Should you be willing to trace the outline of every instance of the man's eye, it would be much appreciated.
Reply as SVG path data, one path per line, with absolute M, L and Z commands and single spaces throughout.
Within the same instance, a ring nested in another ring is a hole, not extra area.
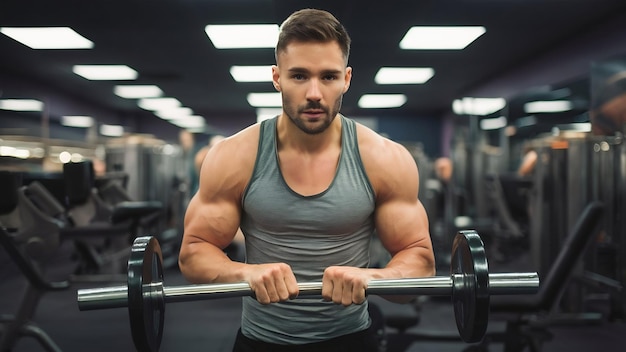
M 294 74 L 292 77 L 297 80 L 301 80 L 305 79 L 305 76 L 301 74 Z
M 323 79 L 326 80 L 336 80 L 337 78 L 337 76 L 335 75 L 326 75 L 328 76 L 324 76 Z

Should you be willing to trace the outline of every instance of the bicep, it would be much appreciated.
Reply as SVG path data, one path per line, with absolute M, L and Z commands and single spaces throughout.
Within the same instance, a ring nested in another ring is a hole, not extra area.
M 418 247 L 424 247 L 430 250 L 432 246 L 430 238 L 427 214 L 422 204 L 418 198 L 419 186 L 419 175 L 417 167 L 413 158 L 404 147 L 399 147 L 391 159 L 394 164 L 394 168 L 388 167 L 382 168 L 377 195 L 376 225 L 377 231 L 382 243 L 392 255 L 405 248 Z M 394 170 L 387 174 L 386 170 Z
M 183 245 L 195 242 L 207 242 L 224 249 L 233 239 L 239 226 L 241 210 L 240 206 L 241 182 L 239 165 L 235 164 L 237 159 L 214 153 L 214 149 L 219 149 L 218 145 L 210 150 L 205 159 L 200 175 L 200 183 L 198 192 L 194 195 L 189 204 L 185 216 Z
M 417 198 L 411 200 L 399 198 L 397 199 L 390 199 L 379 205 L 376 212 L 376 223 L 377 233 L 384 247 L 393 255 L 406 248 L 419 247 L 431 248 L 431 244 L 429 232 L 428 219 L 424 208 L 422 204 Z
M 195 242 L 207 242 L 223 249 L 231 243 L 236 233 L 239 226 L 240 209 L 233 202 L 225 199 L 207 199 L 199 192 L 194 196 L 190 202 L 185 215 L 184 226 L 184 236 L 183 241 L 187 244 Z

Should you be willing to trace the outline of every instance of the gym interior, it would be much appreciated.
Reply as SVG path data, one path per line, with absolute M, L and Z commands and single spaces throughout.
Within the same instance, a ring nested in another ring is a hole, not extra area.
M 327 9 L 343 22 L 352 38 L 349 66 L 353 67 L 352 83 L 344 97 L 341 113 L 407 148 L 419 169 L 419 199 L 427 210 L 438 275 L 408 304 L 390 303 L 372 290 L 368 297 L 381 351 L 623 351 L 626 341 L 626 140 L 626 4 L 623 0 L 519 1 L 294 1 L 280 0 L 143 2 L 114 0 L 105 2 L 4 0 L 0 12 L 0 351 L 230 351 L 241 322 L 241 297 L 249 291 L 234 288 L 212 295 L 192 288 L 179 271 L 178 260 L 186 209 L 199 184 L 194 158 L 216 136 L 228 137 L 281 111 L 271 79 L 275 42 L 261 48 L 223 48 L 209 36 L 211 24 L 279 24 L 292 12 L 305 7 Z M 466 45 L 457 49 L 410 47 L 408 30 L 426 26 L 462 26 L 478 30 Z M 385 266 L 390 254 L 372 237 L 370 266 Z M 235 242 L 224 250 L 232 260 L 245 261 L 245 245 Z M 385 81 L 382 68 L 403 69 L 400 81 Z M 121 72 L 89 73 L 86 68 L 107 65 Z M 78 41 L 65 48 L 55 41 L 68 33 Z M 382 96 L 396 100 L 377 106 L 365 99 Z M 19 29 L 40 29 L 30 41 Z M 487 265 L 465 266 L 483 255 Z M 266 70 L 260 79 L 252 76 L 258 68 Z M 397 292 L 381 283 L 383 294 Z M 165 102 L 167 109 L 150 104 Z

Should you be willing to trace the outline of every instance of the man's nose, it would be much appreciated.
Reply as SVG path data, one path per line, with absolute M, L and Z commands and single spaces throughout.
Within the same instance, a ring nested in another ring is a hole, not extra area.
M 307 90 L 306 95 L 307 100 L 316 101 L 322 100 L 322 96 L 320 88 L 320 83 L 318 79 L 311 79 Z

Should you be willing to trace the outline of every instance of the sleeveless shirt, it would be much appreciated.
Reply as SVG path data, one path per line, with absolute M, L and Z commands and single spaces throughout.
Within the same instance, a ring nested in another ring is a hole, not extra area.
M 375 229 L 374 218 L 375 201 L 373 189 L 366 174 L 360 157 L 354 121 L 339 115 L 342 120 L 341 150 L 334 178 L 327 189 L 316 195 L 302 196 L 290 188 L 283 177 L 279 165 L 276 134 L 277 117 L 261 122 L 258 151 L 252 176 L 243 194 L 242 205 L 243 210 L 240 226 L 245 237 L 246 262 L 252 264 L 282 262 L 290 265 L 298 282 L 321 281 L 324 269 L 333 265 L 363 267 L 369 266 L 369 245 Z M 277 344 L 302 344 L 316 342 L 367 329 L 370 323 L 367 304 L 344 306 L 325 301 L 319 296 L 302 296 L 292 300 L 262 306 L 252 297 L 243 297 L 242 333 L 249 338 Z

